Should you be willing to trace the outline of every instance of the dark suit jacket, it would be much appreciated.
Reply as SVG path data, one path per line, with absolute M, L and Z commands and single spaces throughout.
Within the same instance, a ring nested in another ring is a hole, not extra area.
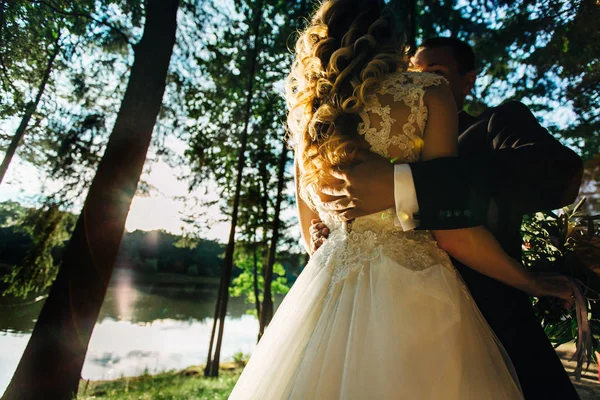
M 413 174 L 419 207 L 419 229 L 435 230 L 464 228 L 483 224 L 491 231 L 507 253 L 517 260 L 521 261 L 521 242 L 520 227 L 523 215 L 531 212 L 555 209 L 572 203 L 577 195 L 581 180 L 583 167 L 581 159 L 571 150 L 562 145 L 540 125 L 527 107 L 519 102 L 510 102 L 490 109 L 475 119 L 462 111 L 459 115 L 459 156 L 409 164 Z M 527 399 L 550 398 L 573 399 L 577 396 L 550 344 L 535 317 L 528 296 L 522 292 L 481 274 L 454 260 L 454 264 L 463 277 L 482 313 L 507 350 L 515 366 Z M 539 363 L 545 364 L 540 370 Z
M 492 232 L 503 248 L 510 256 L 520 261 L 522 239 L 519 231 L 523 215 L 532 212 L 555 209 L 572 203 L 577 195 L 582 175 L 583 165 L 581 159 L 571 150 L 561 144 L 540 125 L 527 107 L 519 102 L 508 102 L 498 107 L 489 109 L 476 119 L 464 112 L 459 113 L 459 157 L 440 159 L 409 164 L 413 173 L 419 208 L 420 229 L 454 229 L 480 225 L 484 225 Z M 526 299 L 524 294 L 455 262 L 468 285 L 473 278 L 477 280 L 477 285 L 469 285 L 474 297 L 483 301 L 480 305 L 484 314 L 488 314 L 484 308 L 489 307 L 500 310 L 489 318 L 499 318 L 502 324 L 507 307 L 511 309 Z

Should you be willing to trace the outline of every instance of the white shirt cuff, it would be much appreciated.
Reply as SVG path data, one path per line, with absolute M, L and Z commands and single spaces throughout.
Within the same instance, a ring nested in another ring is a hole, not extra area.
M 408 164 L 399 164 L 394 166 L 394 191 L 396 214 L 394 220 L 395 226 L 401 226 L 404 231 L 408 231 L 414 229 L 418 226 L 418 220 L 414 219 L 419 210 L 412 172 Z

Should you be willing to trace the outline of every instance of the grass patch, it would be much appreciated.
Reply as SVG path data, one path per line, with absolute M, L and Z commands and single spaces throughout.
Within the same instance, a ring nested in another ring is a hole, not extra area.
M 167 372 L 154 375 L 148 374 L 136 377 L 123 378 L 111 381 L 81 381 L 77 399 L 82 400 L 102 399 L 111 400 L 192 400 L 226 400 L 242 372 L 242 368 L 234 363 L 224 363 L 217 378 L 204 378 L 203 373 L 203 366 L 191 367 L 179 372 Z

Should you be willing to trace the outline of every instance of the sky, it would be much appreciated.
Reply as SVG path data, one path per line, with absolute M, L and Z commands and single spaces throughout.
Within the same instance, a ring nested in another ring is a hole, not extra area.
M 132 202 L 125 229 L 129 232 L 136 230 L 151 230 L 162 229 L 175 234 L 180 234 L 182 229 L 192 230 L 181 220 L 186 212 L 185 203 L 178 198 L 196 196 L 200 193 L 188 193 L 187 184 L 177 179 L 178 171 L 170 167 L 163 161 L 159 161 L 152 164 L 152 169 L 146 168 L 141 178 L 153 187 L 148 196 L 135 196 Z M 14 200 L 29 206 L 36 205 L 36 197 L 46 190 L 52 190 L 53 183 L 41 177 L 39 171 L 16 156 L 10 166 L 5 179 L 0 186 L 0 201 Z M 226 243 L 229 232 L 229 223 L 217 223 L 208 230 L 203 231 L 201 237 Z M 219 210 L 203 210 L 206 212 L 216 214 Z M 212 192 L 213 198 L 216 193 Z

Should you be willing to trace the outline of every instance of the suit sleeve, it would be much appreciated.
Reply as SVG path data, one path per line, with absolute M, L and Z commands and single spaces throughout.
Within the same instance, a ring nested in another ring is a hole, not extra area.
M 502 106 L 490 119 L 488 131 L 488 144 L 492 150 L 486 171 L 489 176 L 489 191 L 492 196 L 521 214 L 525 214 L 538 211 L 555 209 L 571 204 L 577 196 L 581 182 L 583 170 L 582 160 L 575 152 L 563 145 L 541 126 L 528 108 L 520 102 L 509 102 Z
M 455 159 L 440 159 L 410 164 L 419 206 L 420 229 L 456 229 L 485 224 L 490 203 L 493 199 L 499 206 L 521 215 L 537 211 L 555 209 L 572 203 L 578 194 L 583 168 L 582 161 L 579 156 L 556 140 L 548 131 L 541 126 L 527 107 L 520 102 L 509 102 L 492 111 L 485 133 L 477 130 L 469 130 L 461 137 L 461 141 L 476 143 L 465 156 Z
M 440 158 L 422 162 L 411 163 L 410 167 L 412 171 L 419 209 L 416 217 L 419 221 L 418 229 L 431 230 L 456 229 L 484 225 L 487 215 L 487 207 L 490 197 L 488 190 L 488 185 L 481 181 L 485 179 L 485 174 L 475 173 L 481 170 L 473 170 L 474 164 L 473 159 L 459 158 Z

